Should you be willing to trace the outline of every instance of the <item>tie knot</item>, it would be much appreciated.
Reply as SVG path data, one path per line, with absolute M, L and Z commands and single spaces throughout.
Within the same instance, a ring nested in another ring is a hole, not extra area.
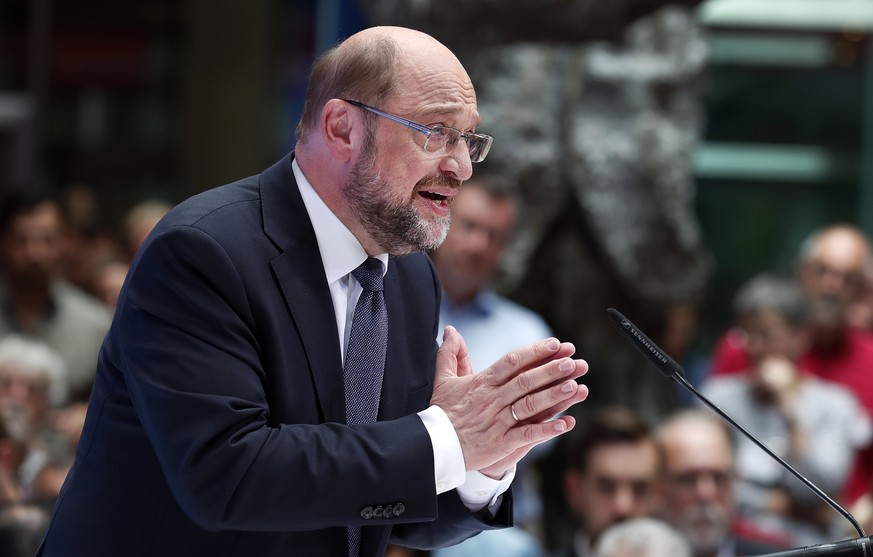
M 379 291 L 383 290 L 383 278 L 382 263 L 378 258 L 370 257 L 352 272 L 352 274 L 365 291 Z

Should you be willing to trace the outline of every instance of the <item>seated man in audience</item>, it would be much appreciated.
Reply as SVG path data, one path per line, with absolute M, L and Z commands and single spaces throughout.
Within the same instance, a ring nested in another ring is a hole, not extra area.
M 797 368 L 797 360 L 807 346 L 810 307 L 803 290 L 794 280 L 759 274 L 739 291 L 735 301 L 737 319 L 745 334 L 750 367 L 745 373 L 714 377 L 704 385 L 704 392 L 719 406 L 762 440 L 768 446 L 827 493 L 839 493 L 844 485 L 858 450 L 868 445 L 871 437 L 871 423 L 853 394 L 843 386 L 816 377 Z M 736 434 L 739 512 L 762 527 L 790 537 L 797 546 L 833 541 L 831 526 L 837 515 L 808 488 L 744 435 Z
M 13 333 L 38 338 L 58 352 L 64 360 L 66 367 L 68 390 L 60 402 L 65 404 L 72 400 L 87 400 L 95 375 L 98 353 L 112 316 L 100 302 L 63 279 L 61 275 L 66 232 L 64 216 L 59 202 L 51 196 L 35 189 L 11 192 L 0 199 L 0 337 Z
M 687 408 L 669 416 L 655 431 L 662 458 L 662 480 L 660 516 L 683 534 L 689 542 L 694 557 L 726 557 L 767 553 L 789 547 L 789 540 L 768 536 L 735 516 L 735 506 L 733 496 L 734 476 L 734 458 L 731 438 L 725 423 L 708 411 Z
M 75 431 L 62 432 L 57 423 L 59 416 L 66 416 L 70 409 L 56 407 L 66 392 L 65 365 L 59 354 L 46 344 L 38 340 L 18 335 L 9 335 L 0 339 L 0 416 L 8 433 L 9 440 L 17 449 L 17 462 L 14 471 L 23 498 L 34 498 L 35 481 L 47 463 L 56 461 L 69 462 L 74 454 L 75 444 L 71 437 L 76 435 Z M 40 492 L 39 499 L 52 499 Z M 61 473 L 61 481 L 66 471 L 65 467 Z M 77 424 L 80 433 L 81 421 Z
M 559 553 L 559 557 L 590 557 L 599 538 L 609 527 L 627 519 L 651 516 L 657 509 L 657 487 L 660 464 L 659 454 L 649 427 L 634 411 L 621 407 L 607 407 L 592 414 L 581 426 L 579 435 L 571 440 L 572 444 L 568 452 L 569 461 L 564 476 L 564 494 L 568 505 L 578 521 L 578 529 L 571 546 Z

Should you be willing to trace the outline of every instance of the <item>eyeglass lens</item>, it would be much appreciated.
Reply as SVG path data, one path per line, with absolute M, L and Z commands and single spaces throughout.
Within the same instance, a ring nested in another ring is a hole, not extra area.
M 425 146 L 425 149 L 430 152 L 436 152 L 443 149 L 451 149 L 463 138 L 467 144 L 468 149 L 472 162 L 481 162 L 487 153 L 487 149 L 488 139 L 479 135 L 471 134 L 464 135 L 458 130 L 450 127 L 436 126 L 430 130 Z

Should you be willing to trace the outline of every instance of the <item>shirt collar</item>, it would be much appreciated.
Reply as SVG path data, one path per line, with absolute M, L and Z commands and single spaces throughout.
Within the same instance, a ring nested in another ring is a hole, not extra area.
M 327 281 L 330 284 L 347 276 L 367 259 L 368 255 L 355 236 L 326 205 L 303 174 L 295 158 L 292 162 L 292 169 L 316 236 Z M 383 264 L 383 270 L 387 272 L 388 254 L 375 255 Z

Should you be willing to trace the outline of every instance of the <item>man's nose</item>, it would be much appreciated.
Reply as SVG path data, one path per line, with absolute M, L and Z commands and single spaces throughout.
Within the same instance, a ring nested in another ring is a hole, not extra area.
M 468 244 L 468 248 L 472 251 L 480 252 L 486 249 L 490 245 L 491 241 L 489 232 L 482 227 L 474 226 L 469 231 L 467 240 Z
M 710 474 L 700 474 L 696 480 L 695 490 L 698 497 L 701 501 L 710 501 L 717 498 L 719 490 L 714 477 Z
M 627 518 L 632 514 L 637 506 L 637 502 L 632 490 L 630 487 L 625 487 L 617 489 L 617 490 L 613 499 L 613 505 L 616 515 L 622 518 Z
M 470 156 L 469 148 L 466 142 L 462 139 L 457 142 L 454 146 L 447 148 L 446 156 L 443 157 L 440 165 L 440 169 L 461 181 L 467 181 L 472 175 L 472 162 Z
M 51 246 L 49 241 L 41 238 L 29 238 L 24 243 L 24 252 L 29 259 L 34 260 L 43 260 L 47 258 L 51 252 Z

